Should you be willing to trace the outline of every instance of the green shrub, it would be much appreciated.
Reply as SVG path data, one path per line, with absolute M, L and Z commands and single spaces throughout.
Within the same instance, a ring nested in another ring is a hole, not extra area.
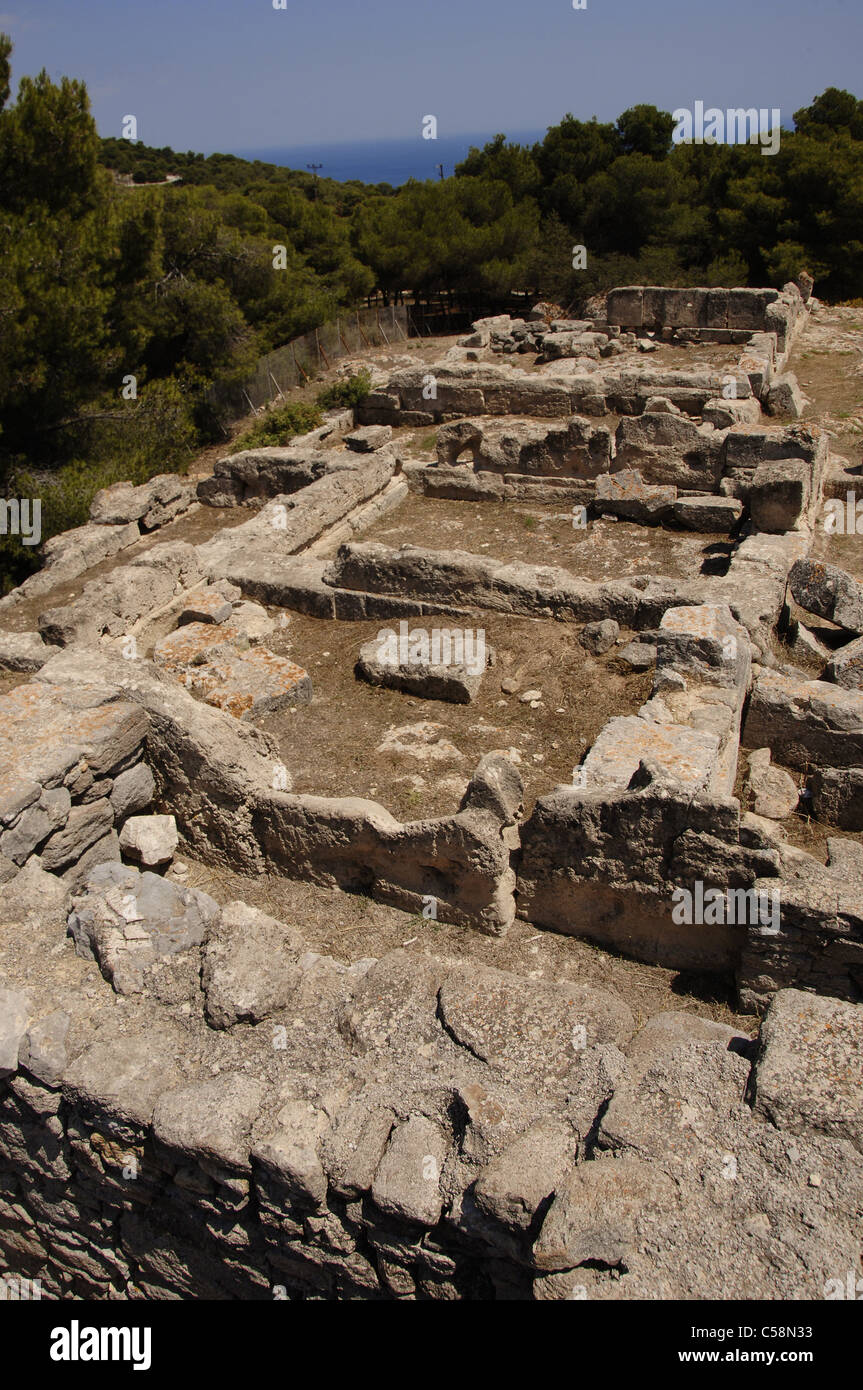
M 245 449 L 280 446 L 286 444 L 292 437 L 306 433 L 318 427 L 322 422 L 321 413 L 317 406 L 295 402 L 269 409 L 248 431 L 234 441 L 233 450 L 237 452 Z
M 324 410 L 332 410 L 342 408 L 356 408 L 371 392 L 371 372 L 364 368 L 360 373 L 351 376 L 335 383 L 318 394 L 317 403 Z

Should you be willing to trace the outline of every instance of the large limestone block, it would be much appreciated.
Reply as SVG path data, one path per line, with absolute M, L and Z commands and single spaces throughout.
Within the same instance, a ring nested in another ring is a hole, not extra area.
M 442 1170 L 450 1147 L 450 1141 L 438 1124 L 423 1115 L 414 1115 L 394 1129 L 374 1178 L 371 1193 L 375 1205 L 388 1215 L 429 1227 L 436 1225 L 442 1212 L 444 1201 L 441 1185 Z
M 801 558 L 795 562 L 790 572 L 788 582 L 794 600 L 804 610 L 831 621 L 852 632 L 863 634 L 863 588 L 848 574 L 837 566 L 821 561 Z
M 847 690 L 823 681 L 805 681 L 773 671 L 762 671 L 754 685 L 743 732 L 744 742 L 752 748 L 769 747 L 775 759 L 786 766 L 810 772 L 814 763 L 826 767 L 857 767 L 863 765 L 863 692 Z
M 727 605 L 706 603 L 701 605 L 669 608 L 661 619 L 657 644 L 657 670 L 673 667 L 687 679 L 732 688 L 745 692 L 749 681 L 751 662 L 747 632 L 733 617 Z
M 261 1081 L 246 1072 L 229 1071 L 217 1076 L 176 1088 L 161 1095 L 154 1108 L 153 1131 L 160 1144 L 188 1159 L 198 1162 L 202 1158 L 236 1172 L 247 1172 L 250 1168 L 251 1132 L 267 1091 Z
M 590 1260 L 612 1267 L 625 1262 L 637 1247 L 643 1223 L 649 1228 L 651 1218 L 659 1211 L 673 1211 L 678 1203 L 675 1185 L 661 1170 L 636 1158 L 606 1158 L 578 1165 L 571 1173 L 557 1194 L 545 1219 L 533 1252 L 537 1269 L 548 1271 L 574 1268 Z
M 720 741 L 716 734 L 700 731 L 676 723 L 652 721 L 635 716 L 618 716 L 611 719 L 601 732 L 581 766 L 581 784 L 585 789 L 626 790 L 643 761 L 660 766 L 665 778 L 694 792 L 705 791 L 710 785 L 718 769 Z
M 492 968 L 474 967 L 449 976 L 440 992 L 441 1019 L 450 1035 L 493 1068 L 513 1079 L 563 1078 L 577 1068 L 586 1049 L 602 1043 L 626 1043 L 635 1025 L 629 1007 L 610 992 L 572 983 L 567 985 L 521 980 Z
M 205 995 L 207 1020 L 212 1027 L 224 1030 L 239 1022 L 257 1023 L 286 1005 L 303 976 L 297 961 L 302 942 L 297 932 L 242 902 L 233 902 L 226 905 L 210 929 L 203 956 L 202 987 Z
M 810 503 L 812 486 L 812 467 L 802 460 L 789 459 L 762 463 L 755 471 L 749 495 L 750 514 L 753 524 L 758 531 L 780 533 L 797 529 L 805 522 Z
M 443 700 L 459 704 L 468 704 L 478 696 L 484 674 L 493 653 L 485 647 L 484 634 L 481 639 L 471 630 L 467 635 L 460 629 L 437 630 L 438 655 L 454 653 L 451 660 L 434 662 L 431 653 L 428 660 L 399 659 L 398 652 L 391 660 L 386 634 L 362 645 L 355 670 L 357 677 L 372 685 L 398 690 L 426 699 Z M 398 639 L 390 629 L 390 645 L 395 645 Z M 461 647 L 461 653 L 452 647 L 455 640 Z M 422 630 L 428 645 L 428 634 Z M 465 651 L 469 642 L 470 652 Z
M 858 1005 L 787 988 L 775 996 L 763 1024 L 754 1075 L 756 1111 L 790 1134 L 813 1132 L 846 1138 L 863 1153 L 863 1009 Z
M 594 506 L 596 510 L 639 522 L 656 523 L 669 514 L 676 500 L 678 490 L 673 486 L 652 486 L 646 483 L 638 470 L 623 469 L 597 478 L 595 487 Z

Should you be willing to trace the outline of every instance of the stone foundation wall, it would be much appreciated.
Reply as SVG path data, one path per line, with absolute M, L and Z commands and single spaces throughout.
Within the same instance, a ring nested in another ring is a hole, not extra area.
M 38 973 L 40 959 L 56 963 L 65 928 L 65 912 L 30 920 L 32 956 L 17 962 L 0 997 L 0 1269 L 41 1281 L 43 1296 L 120 1299 L 521 1299 L 714 1298 L 822 1298 L 828 1280 L 855 1264 L 863 1166 L 858 1077 L 863 1040 L 858 1009 L 788 989 L 775 997 L 758 1041 L 690 1014 L 659 1014 L 637 1032 L 631 1012 L 612 992 L 597 988 L 524 979 L 485 967 L 401 951 L 349 967 L 306 950 L 298 933 L 242 904 L 212 905 L 203 940 L 163 959 L 141 987 L 116 996 L 79 954 Z M 755 1211 L 761 1240 L 740 1242 L 740 1226 Z M 88 900 L 111 916 L 106 889 L 91 885 Z M 723 1164 L 731 1153 L 737 1178 L 731 1197 Z

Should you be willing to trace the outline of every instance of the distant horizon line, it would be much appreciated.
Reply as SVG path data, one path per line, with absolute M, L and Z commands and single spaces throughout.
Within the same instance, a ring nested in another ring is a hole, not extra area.
M 316 140 L 313 138 L 290 143 L 262 146 L 244 146 L 245 150 L 255 150 L 261 153 L 274 152 L 286 149 L 327 148 L 343 148 L 350 145 L 361 146 L 371 144 L 411 144 L 419 142 L 431 144 L 436 142 L 424 139 L 420 132 L 415 136 L 371 136 L 360 138 Z M 445 141 L 471 139 L 492 139 L 501 132 L 507 140 L 519 136 L 543 135 L 552 127 L 544 126 L 541 131 L 537 128 L 514 130 L 511 134 L 495 130 L 481 131 L 460 131 L 439 135 L 437 141 Z M 225 149 L 217 152 L 226 153 L 238 153 L 238 151 Z

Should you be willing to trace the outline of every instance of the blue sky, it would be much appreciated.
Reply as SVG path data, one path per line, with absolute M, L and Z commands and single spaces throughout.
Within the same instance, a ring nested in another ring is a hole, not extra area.
M 274 11 L 272 0 L 20 0 L 7 0 L 0 27 L 13 36 L 15 72 L 78 76 L 87 82 L 100 133 L 119 135 L 125 114 L 137 116 L 139 138 L 152 145 L 213 152 L 366 139 L 414 137 L 425 114 L 437 115 L 440 134 L 543 129 L 566 114 L 612 120 L 628 106 L 648 101 L 670 111 L 702 99 L 709 106 L 780 107 L 783 122 L 830 84 L 862 94 L 863 6 L 858 0 L 589 0 L 586 11 L 573 11 L 572 0 L 287 0 L 287 10 Z

